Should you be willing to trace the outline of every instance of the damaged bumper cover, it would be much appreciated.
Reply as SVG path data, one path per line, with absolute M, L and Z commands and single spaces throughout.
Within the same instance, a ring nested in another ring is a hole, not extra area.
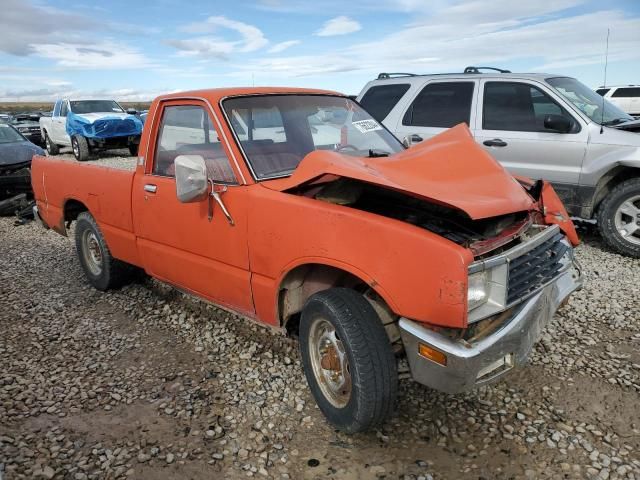
M 573 258 L 558 276 L 526 299 L 509 310 L 509 315 L 498 329 L 487 335 L 476 340 L 467 341 L 459 339 L 453 339 L 439 332 L 426 328 L 421 324 L 402 317 L 399 324 L 402 339 L 408 359 L 412 376 L 416 381 L 432 388 L 448 393 L 460 393 L 497 380 L 514 368 L 525 364 L 534 345 L 539 339 L 544 328 L 569 295 L 582 286 L 581 271 Z M 431 352 L 436 351 L 437 362 L 420 354 L 421 349 Z

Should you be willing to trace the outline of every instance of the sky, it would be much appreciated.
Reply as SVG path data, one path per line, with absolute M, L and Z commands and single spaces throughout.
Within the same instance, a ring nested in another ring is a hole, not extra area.
M 494 66 L 520 72 L 545 72 L 576 77 L 591 87 L 603 85 L 607 29 L 610 29 L 607 84 L 640 84 L 640 0 L 534 0 L 236 0 L 232 1 L 198 0 L 104 0 L 0 0 L 0 101 L 48 101 L 60 97 L 103 97 L 126 101 L 149 100 L 162 93 L 203 88 L 260 85 L 315 87 L 355 94 L 380 72 L 440 73 L 461 71 L 468 65 Z

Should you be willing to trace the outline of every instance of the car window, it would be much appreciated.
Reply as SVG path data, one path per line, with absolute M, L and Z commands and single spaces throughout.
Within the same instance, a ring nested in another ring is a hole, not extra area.
M 624 87 L 626 88 L 618 88 L 612 93 L 611 97 L 621 98 L 640 97 L 640 87 L 634 87 L 630 88 Z
M 59 100 L 57 101 L 56 101 L 52 115 L 53 116 L 59 116 L 61 105 L 62 102 Z
M 545 116 L 550 114 L 566 116 L 573 123 L 573 118 L 549 96 L 541 90 L 529 84 L 513 82 L 487 82 L 484 87 L 483 110 L 483 130 L 497 130 L 543 132 L 547 131 L 544 126 Z
M 596 93 L 597 93 L 602 96 L 606 95 L 610 90 L 610 88 L 602 88 L 600 89 L 596 89 Z
M 410 84 L 390 84 L 386 85 L 374 86 L 369 89 L 362 98 L 360 103 L 371 115 L 375 119 L 381 122 L 386 118 L 389 113 L 408 90 L 410 88 Z
M 405 114 L 403 120 L 402 125 L 429 127 L 449 128 L 461 123 L 469 125 L 471 108 L 474 86 L 474 82 L 439 82 L 429 84 L 419 93 Z
M 179 106 L 167 106 L 163 110 L 153 166 L 153 173 L 162 176 L 175 176 L 175 158 L 180 155 L 199 155 L 203 157 L 207 166 L 208 176 L 214 181 L 224 183 L 236 183 L 236 179 L 226 154 L 223 149 L 210 117 L 203 107 L 192 105 L 183 105 Z
M 67 101 L 63 101 L 61 106 L 60 115 L 61 117 L 65 117 L 67 116 L 68 108 L 68 103 Z
M 290 175 L 306 155 L 317 150 L 327 150 L 346 155 L 362 157 L 391 155 L 402 150 L 402 144 L 387 130 L 356 103 L 344 96 L 307 94 L 237 96 L 224 100 L 222 104 L 227 118 L 256 179 L 263 180 Z

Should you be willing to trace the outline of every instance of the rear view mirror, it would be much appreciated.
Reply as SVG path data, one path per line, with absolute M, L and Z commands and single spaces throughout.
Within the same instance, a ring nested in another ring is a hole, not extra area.
M 208 184 L 206 164 L 203 157 L 199 155 L 180 155 L 175 158 L 176 193 L 179 201 L 183 203 L 187 203 L 201 201 L 207 198 L 208 194 Z
M 403 138 L 402 142 L 406 148 L 408 148 L 415 144 L 423 141 L 423 139 L 420 135 L 414 134 L 410 134 L 412 135 L 408 135 Z
M 566 117 L 562 115 L 549 114 L 544 117 L 544 129 L 551 130 L 560 133 L 570 133 L 572 126 L 572 122 Z
M 139 112 L 134 108 L 128 108 L 126 111 L 126 113 L 131 115 L 135 115 Z

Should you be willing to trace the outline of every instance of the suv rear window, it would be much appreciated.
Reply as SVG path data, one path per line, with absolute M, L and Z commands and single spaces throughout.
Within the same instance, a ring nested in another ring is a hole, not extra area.
M 398 102 L 410 88 L 410 84 L 390 84 L 386 85 L 374 86 L 367 91 L 360 102 L 360 103 L 369 113 L 374 118 L 381 123 Z
M 403 117 L 402 125 L 429 127 L 449 128 L 461 123 L 469 125 L 474 86 L 474 82 L 439 82 L 429 84 L 419 93 Z
M 597 93 L 602 96 L 606 95 L 610 90 L 610 88 L 600 88 L 602 89 L 597 89 L 596 92 Z
M 640 97 L 640 87 L 628 88 L 618 88 L 612 93 L 611 97 L 624 98 L 636 97 Z

